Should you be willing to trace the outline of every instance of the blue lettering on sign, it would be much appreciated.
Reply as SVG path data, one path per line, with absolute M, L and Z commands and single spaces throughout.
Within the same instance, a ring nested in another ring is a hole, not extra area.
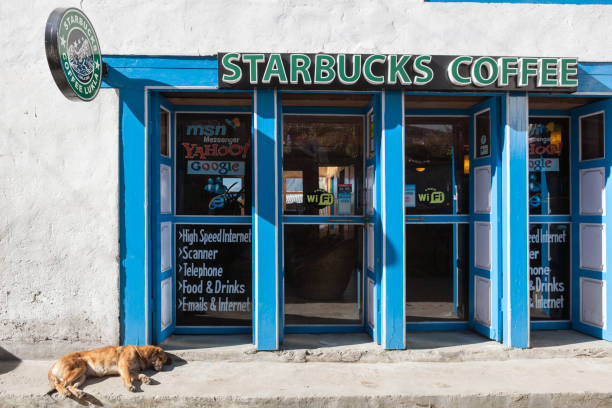
M 226 135 L 227 131 L 227 127 L 224 125 L 188 125 L 187 128 L 187 136 L 205 136 L 222 135 Z
M 210 161 L 188 160 L 188 174 L 222 175 L 226 175 L 243 176 L 245 173 L 245 162 L 231 161 Z

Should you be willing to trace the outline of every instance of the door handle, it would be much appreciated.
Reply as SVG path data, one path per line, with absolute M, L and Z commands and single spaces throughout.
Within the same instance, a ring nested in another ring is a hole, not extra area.
M 422 221 L 426 219 L 423 217 L 414 217 L 412 218 L 407 218 L 406 221 Z

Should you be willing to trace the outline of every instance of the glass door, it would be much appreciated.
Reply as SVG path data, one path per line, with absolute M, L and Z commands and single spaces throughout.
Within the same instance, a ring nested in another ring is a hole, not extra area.
M 172 235 L 174 226 L 173 176 L 173 159 L 172 149 L 174 138 L 174 106 L 162 96 L 158 94 L 152 94 L 150 101 L 150 120 L 149 124 L 152 150 L 151 154 L 152 194 L 152 259 L 152 289 L 153 299 L 157 300 L 153 305 L 153 342 L 157 344 L 170 335 L 174 330 L 176 323 L 176 315 L 174 307 L 176 281 L 175 277 Z
M 339 331 L 343 327 L 354 327 L 361 330 L 363 326 L 364 238 L 365 195 L 364 170 L 364 125 L 365 115 L 287 115 L 283 116 L 282 200 L 284 219 L 283 231 L 284 277 L 284 319 L 287 332 L 296 331 Z
M 578 136 L 572 138 L 572 173 L 571 177 L 572 199 L 571 211 L 572 217 L 572 301 L 571 306 L 572 328 L 591 335 L 608 340 L 612 339 L 609 323 L 612 315 L 612 289 L 607 259 L 612 250 L 610 243 L 608 218 L 610 213 L 611 190 L 608 184 L 612 162 L 612 144 L 605 140 L 612 130 L 612 99 L 605 99 L 575 109 L 571 111 L 572 134 Z
M 251 202 L 252 198 L 252 109 L 249 95 L 244 96 L 239 106 L 226 106 L 224 100 L 211 98 L 206 99 L 200 94 L 165 92 L 153 92 L 151 96 L 151 201 L 152 306 L 154 317 L 153 331 L 155 344 L 172 334 L 201 334 L 250 333 L 253 313 Z M 181 105 L 180 101 L 205 100 L 219 105 Z
M 405 120 L 405 173 L 406 255 L 405 259 L 406 289 L 406 316 L 408 328 L 423 322 L 454 323 L 468 321 L 469 231 L 468 221 L 469 187 L 469 116 L 407 116 Z

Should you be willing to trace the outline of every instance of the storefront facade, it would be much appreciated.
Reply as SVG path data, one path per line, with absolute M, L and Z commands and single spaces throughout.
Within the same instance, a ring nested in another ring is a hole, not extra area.
M 40 33 L 32 34 L 32 20 L 41 28 L 55 6 L 39 1 L 27 19 L 18 5 L 6 5 L 7 37 L 12 39 L 0 71 L 8 78 L 2 102 L 3 175 L 3 231 L 0 242 L 6 291 L 0 291 L 0 333 L 5 351 L 16 354 L 23 344 L 55 350 L 111 344 L 156 344 L 173 334 L 250 334 L 258 350 L 278 350 L 286 333 L 365 332 L 384 349 L 402 349 L 414 330 L 471 330 L 512 347 L 528 347 L 531 330 L 573 329 L 610 341 L 611 292 L 607 268 L 609 191 L 612 79 L 609 22 L 612 8 L 604 4 L 524 4 L 428 1 L 370 3 L 357 6 L 340 2 L 230 4 L 226 2 L 86 4 L 82 7 L 99 35 L 103 73 L 101 91 L 87 103 L 69 102 L 59 93 L 47 68 Z
M 125 192 L 121 208 L 126 225 L 121 238 L 128 261 L 123 264 L 125 281 L 123 308 L 124 343 L 158 343 L 171 334 L 251 333 L 259 350 L 279 349 L 284 333 L 367 332 L 382 348 L 403 349 L 411 330 L 473 330 L 512 347 L 528 347 L 530 330 L 573 329 L 607 339 L 606 229 L 605 225 L 608 161 L 605 139 L 612 102 L 597 73 L 610 68 L 608 64 L 589 64 L 557 59 L 548 79 L 558 88 L 566 68 L 569 89 L 540 89 L 503 91 L 502 79 L 496 78 L 493 88 L 447 91 L 368 86 L 366 90 L 340 86 L 333 87 L 261 83 L 264 66 L 290 60 L 293 55 L 266 54 L 258 79 L 251 75 L 251 84 L 222 84 L 224 74 L 231 82 L 238 75 L 221 62 L 223 53 L 213 57 L 183 58 L 105 56 L 108 69 L 105 86 L 119 88 L 123 168 L 121 183 Z M 142 196 L 149 200 L 151 212 L 143 211 Z M 458 56 L 446 60 L 479 61 L 472 57 Z M 287 78 L 273 65 L 277 82 Z M 493 72 L 483 69 L 484 80 Z M 511 81 L 519 81 L 517 68 Z

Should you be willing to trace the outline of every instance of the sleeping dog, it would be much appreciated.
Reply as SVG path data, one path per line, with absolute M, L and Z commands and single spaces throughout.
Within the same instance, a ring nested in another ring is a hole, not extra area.
M 51 389 L 47 394 L 51 395 L 56 391 L 63 397 L 68 397 L 70 394 L 79 399 L 83 398 L 85 394 L 78 387 L 82 386 L 88 376 L 95 376 L 100 377 L 108 375 L 120 375 L 126 388 L 133 393 L 136 389 L 132 381 L 137 380 L 145 384 L 151 384 L 151 379 L 144 374 L 134 374 L 135 371 L 140 371 L 152 367 L 157 371 L 161 371 L 164 364 L 169 364 L 170 360 L 162 348 L 155 346 L 138 346 L 129 345 L 125 346 L 110 346 L 93 350 L 72 353 L 63 357 L 53 364 L 48 373 L 48 377 Z

